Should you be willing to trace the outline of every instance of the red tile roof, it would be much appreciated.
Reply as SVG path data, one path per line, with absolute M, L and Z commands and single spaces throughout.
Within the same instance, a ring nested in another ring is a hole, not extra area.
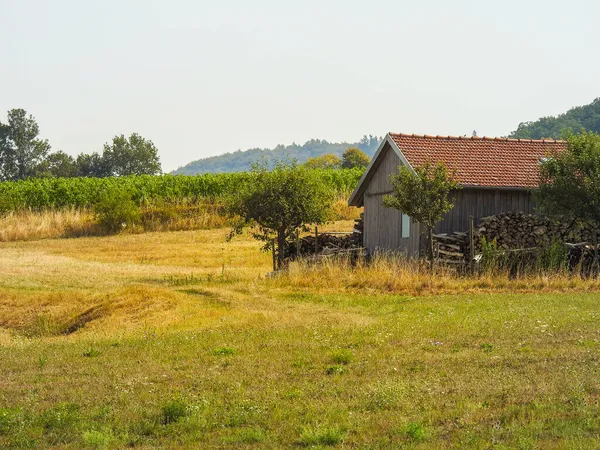
M 566 148 L 566 141 L 513 139 L 504 138 L 437 136 L 389 133 L 391 137 L 411 166 L 419 166 L 427 162 L 444 162 L 450 169 L 456 169 L 457 180 L 460 184 L 468 186 L 532 188 L 538 186 L 539 174 L 539 160 L 547 155 Z

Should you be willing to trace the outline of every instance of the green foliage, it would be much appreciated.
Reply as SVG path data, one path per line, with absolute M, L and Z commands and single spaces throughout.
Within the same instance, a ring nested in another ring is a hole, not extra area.
M 341 158 L 336 155 L 330 153 L 319 156 L 312 158 L 310 158 L 303 164 L 307 167 L 311 169 L 330 169 L 339 167 L 342 161 Z
M 104 145 L 103 159 L 108 169 L 109 174 L 117 176 L 136 175 L 155 175 L 161 173 L 161 167 L 158 155 L 158 150 L 151 141 L 146 139 L 135 133 L 128 138 L 123 135 L 114 137 L 111 145 L 107 144 Z
M 42 170 L 41 166 L 50 149 L 49 141 L 38 139 L 39 127 L 33 116 L 29 115 L 22 109 L 13 109 L 8 112 L 7 124 L 0 123 L 0 179 L 7 180 L 15 180 L 24 179 L 31 176 L 35 176 Z
M 302 433 L 299 440 L 299 445 L 306 447 L 323 446 L 335 446 L 340 444 L 343 440 L 346 434 L 342 428 L 321 426 L 319 427 L 315 427 L 305 428 Z
M 353 359 L 354 356 L 351 351 L 347 350 L 339 350 L 332 353 L 331 358 L 334 363 L 346 365 L 351 363 Z
M 342 158 L 341 167 L 343 168 L 350 169 L 360 167 L 365 168 L 370 164 L 370 159 L 368 155 L 358 148 L 350 147 L 343 153 Z
M 561 138 L 563 132 L 570 129 L 578 132 L 581 130 L 592 132 L 600 133 L 600 98 L 596 98 L 592 103 L 583 106 L 575 107 L 566 112 L 555 117 L 551 116 L 541 118 L 537 121 L 520 123 L 517 129 L 508 136 L 512 138 L 533 139 L 539 139 L 548 138 L 557 139 Z
M 94 206 L 94 212 L 101 227 L 106 231 L 110 233 L 118 232 L 119 230 L 137 225 L 141 222 L 141 216 L 140 209 L 133 200 L 131 191 L 125 189 L 111 188 L 102 192 L 97 203 Z
M 299 229 L 306 230 L 308 224 L 323 224 L 328 218 L 334 193 L 332 189 L 313 171 L 292 162 L 278 162 L 275 168 L 271 170 L 264 166 L 255 166 L 251 174 L 251 179 L 235 191 L 228 199 L 227 209 L 230 215 L 239 218 L 232 231 L 231 236 L 240 233 L 245 226 L 254 226 L 253 237 L 264 242 L 267 250 L 272 238 L 277 240 L 278 267 L 283 268 L 285 248 L 288 242 L 296 237 Z
M 184 400 L 180 398 L 176 398 L 166 403 L 161 409 L 161 423 L 164 425 L 177 422 L 190 414 L 190 409 L 188 403 Z
M 220 347 L 215 349 L 214 349 L 212 353 L 216 356 L 228 356 L 233 355 L 237 353 L 236 349 L 229 347 Z
M 67 208 L 85 208 L 93 206 L 105 190 L 124 190 L 131 194 L 132 200 L 138 205 L 159 200 L 172 202 L 187 201 L 193 202 L 202 200 L 213 201 L 224 198 L 249 181 L 254 176 L 246 172 L 236 173 L 206 174 L 193 176 L 171 175 L 150 175 L 96 178 L 81 177 L 77 178 L 54 178 L 30 179 L 13 182 L 0 182 L 0 213 L 29 209 L 36 210 Z M 319 170 L 313 170 L 313 176 L 320 180 L 338 195 L 346 194 L 354 189 L 364 170 L 360 169 L 346 170 Z
M 279 145 L 271 149 L 254 148 L 243 151 L 239 150 L 235 152 L 202 159 L 194 161 L 176 170 L 174 174 L 186 174 L 234 172 L 249 171 L 256 162 L 266 159 L 270 164 L 280 159 L 292 158 L 302 163 L 312 158 L 327 154 L 333 154 L 339 157 L 349 147 L 355 147 L 360 149 L 370 156 L 374 154 L 383 138 L 366 134 L 360 141 L 353 143 L 332 143 L 325 140 L 312 139 L 303 144 Z
M 572 134 L 567 136 L 567 150 L 550 155 L 541 162 L 540 173 L 541 173 L 540 186 L 535 194 L 541 210 L 547 215 L 594 225 L 600 224 L 600 134 L 584 132 L 578 135 Z
M 442 220 L 445 214 L 453 208 L 453 202 L 448 198 L 451 191 L 460 188 L 455 179 L 455 172 L 449 172 L 444 163 L 440 162 L 433 164 L 428 162 L 413 170 L 406 166 L 398 166 L 398 175 L 391 175 L 390 179 L 393 189 L 393 194 L 383 196 L 383 206 L 397 209 L 428 228 L 428 259 L 433 260 L 433 249 L 432 230 L 436 223 Z
M 418 423 L 414 422 L 409 422 L 405 427 L 404 431 L 407 436 L 414 442 L 419 442 L 424 441 L 426 437 L 426 433 L 424 427 Z
M 115 441 L 115 437 L 113 433 L 109 430 L 105 431 L 95 430 L 91 430 L 83 432 L 82 439 L 85 445 L 94 449 L 101 449 L 110 448 Z

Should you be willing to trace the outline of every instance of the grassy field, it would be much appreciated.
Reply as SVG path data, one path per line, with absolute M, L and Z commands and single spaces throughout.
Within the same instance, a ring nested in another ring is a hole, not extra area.
M 442 272 L 433 277 L 387 261 L 353 269 L 333 263 L 322 267 L 292 267 L 289 275 L 273 279 L 265 278 L 271 260 L 246 235 L 226 244 L 226 229 L 0 243 L 0 448 L 314 448 L 334 446 L 342 448 L 600 448 L 600 297 L 598 281 L 542 276 L 513 281 L 502 277 L 456 278 Z M 350 221 L 330 225 L 337 230 L 352 226 Z

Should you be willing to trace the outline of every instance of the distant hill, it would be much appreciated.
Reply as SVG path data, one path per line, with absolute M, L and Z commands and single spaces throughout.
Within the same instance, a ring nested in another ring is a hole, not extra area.
M 340 156 L 348 147 L 358 147 L 372 157 L 383 138 L 366 134 L 360 141 L 351 143 L 344 142 L 334 143 L 318 139 L 311 139 L 302 145 L 294 144 L 285 146 L 281 144 L 272 149 L 264 148 L 255 148 L 201 159 L 189 163 L 177 169 L 172 173 L 190 175 L 202 173 L 236 172 L 249 170 L 252 163 L 265 159 L 269 161 L 285 159 L 296 159 L 300 164 L 310 158 L 330 153 Z
M 518 128 L 508 136 L 512 138 L 533 139 L 541 139 L 545 138 L 560 139 L 563 130 L 571 128 L 574 132 L 579 132 L 582 128 L 588 131 L 600 132 L 600 98 L 596 98 L 594 101 L 587 105 L 574 107 L 566 112 L 555 117 L 551 116 L 543 117 L 533 122 L 523 122 L 519 124 Z

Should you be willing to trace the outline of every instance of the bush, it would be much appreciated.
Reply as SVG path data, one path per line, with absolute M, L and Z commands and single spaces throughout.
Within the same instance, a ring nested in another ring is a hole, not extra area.
M 102 192 L 98 201 L 94 206 L 94 212 L 100 226 L 108 233 L 115 233 L 128 227 L 132 227 L 141 223 L 141 216 L 140 209 L 133 200 L 131 191 L 127 189 L 109 188 Z

